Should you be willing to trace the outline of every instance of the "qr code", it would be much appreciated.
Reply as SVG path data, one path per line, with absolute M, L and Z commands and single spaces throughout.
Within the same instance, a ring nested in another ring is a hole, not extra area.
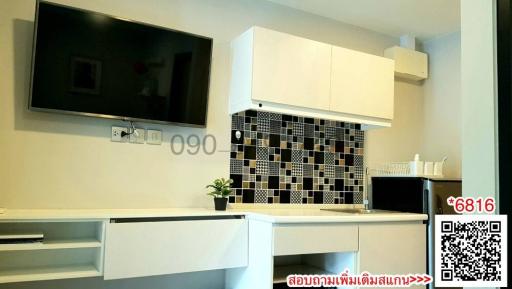
M 435 215 L 435 287 L 507 287 L 507 215 Z

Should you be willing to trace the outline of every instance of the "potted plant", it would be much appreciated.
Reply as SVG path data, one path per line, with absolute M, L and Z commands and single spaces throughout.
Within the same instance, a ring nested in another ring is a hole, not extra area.
M 214 190 L 207 194 L 214 197 L 215 210 L 222 211 L 226 210 L 226 206 L 228 201 L 228 197 L 231 193 L 231 189 L 230 187 L 233 182 L 233 179 L 227 179 L 221 178 L 213 181 L 213 183 L 205 187 L 207 188 L 211 188 Z

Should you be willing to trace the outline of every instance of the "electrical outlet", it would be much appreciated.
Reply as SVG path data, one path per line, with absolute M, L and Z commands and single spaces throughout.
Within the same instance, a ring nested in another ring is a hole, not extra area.
M 112 128 L 111 141 L 116 142 L 127 142 L 128 140 L 128 136 L 126 136 L 122 137 L 121 134 L 123 132 L 128 133 L 128 128 L 124 127 L 120 127 L 112 126 Z
M 143 144 L 145 141 L 145 129 L 141 128 L 135 128 L 135 131 L 129 137 L 129 139 L 130 143 Z
M 147 130 L 147 138 L 146 142 L 147 144 L 160 145 L 162 142 L 162 131 L 158 130 Z

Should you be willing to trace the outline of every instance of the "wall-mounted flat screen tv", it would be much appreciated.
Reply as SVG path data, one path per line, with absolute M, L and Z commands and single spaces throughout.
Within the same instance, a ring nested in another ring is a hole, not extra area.
M 183 124 L 202 127 L 206 126 L 207 105 L 212 47 L 212 39 L 205 37 L 140 23 L 93 12 L 72 8 L 38 0 L 36 12 L 31 93 L 29 103 L 29 109 L 38 111 L 55 112 L 136 121 Z

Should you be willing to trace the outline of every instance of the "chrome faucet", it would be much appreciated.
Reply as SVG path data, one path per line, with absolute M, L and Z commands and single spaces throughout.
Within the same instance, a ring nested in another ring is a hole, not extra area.
M 363 184 L 364 182 L 363 195 L 363 202 L 364 208 L 365 210 L 369 210 L 368 190 L 368 185 L 369 169 L 367 166 L 365 169 Z

